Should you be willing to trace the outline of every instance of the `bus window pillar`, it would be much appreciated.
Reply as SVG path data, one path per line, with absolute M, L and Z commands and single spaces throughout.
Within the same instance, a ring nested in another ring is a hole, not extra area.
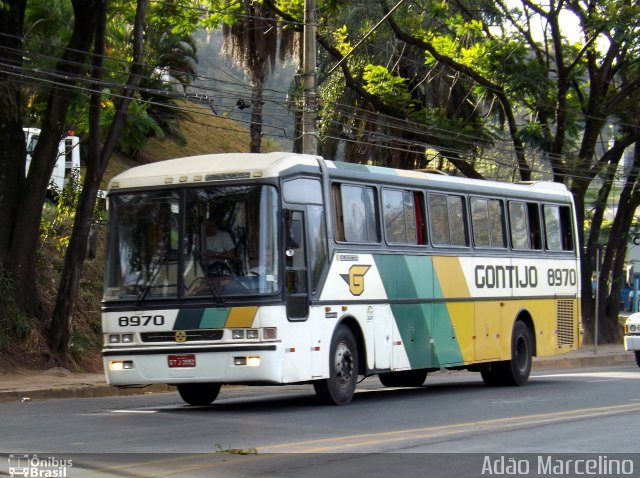
M 309 314 L 308 281 L 307 265 L 304 228 L 304 213 L 301 211 L 293 211 L 289 210 L 285 212 L 285 236 L 286 240 L 285 247 L 285 281 L 287 318 L 292 321 L 299 320 L 306 320 Z

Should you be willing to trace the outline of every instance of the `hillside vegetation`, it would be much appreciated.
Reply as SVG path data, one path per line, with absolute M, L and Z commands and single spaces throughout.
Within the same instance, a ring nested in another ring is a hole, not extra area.
M 103 182 L 104 189 L 112 177 L 132 167 L 146 163 L 173 158 L 210 153 L 235 152 L 245 152 L 249 150 L 249 133 L 247 128 L 228 119 L 217 117 L 203 108 L 196 108 L 197 112 L 192 114 L 190 120 L 182 121 L 181 128 L 188 142 L 183 147 L 165 139 L 151 139 L 135 159 L 118 153 L 112 157 Z M 77 309 L 75 313 L 72 352 L 76 369 L 96 372 L 101 370 L 100 350 L 101 346 L 101 320 L 100 315 L 103 277 L 105 224 L 98 223 L 94 226 L 98 237 L 97 257 L 85 261 Z M 5 358 L 5 367 L 14 368 L 18 366 L 34 368 L 48 367 L 49 360 L 41 324 L 30 321 L 16 325 L 25 329 L 26 341 L 25 346 L 9 348 L 9 356 Z M 41 272 L 39 282 L 45 307 L 50 311 L 56 298 L 59 277 L 63 264 L 63 250 L 58 239 L 45 238 L 38 252 Z M 263 144 L 263 151 L 274 151 L 283 148 L 266 140 Z M 70 226 L 61 224 L 60 229 Z

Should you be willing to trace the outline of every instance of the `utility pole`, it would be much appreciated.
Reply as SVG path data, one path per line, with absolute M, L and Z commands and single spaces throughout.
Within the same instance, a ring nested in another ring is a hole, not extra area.
M 317 15 L 316 0 L 304 0 L 304 7 L 303 51 L 303 97 L 302 130 L 303 140 L 302 153 L 316 155 L 317 151 L 316 108 L 317 101 L 316 88 L 316 41 Z

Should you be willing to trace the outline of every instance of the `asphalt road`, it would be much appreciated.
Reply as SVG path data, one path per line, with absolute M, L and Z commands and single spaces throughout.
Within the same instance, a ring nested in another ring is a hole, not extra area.
M 64 470 L 67 476 L 387 476 L 400 473 L 404 476 L 484 476 L 489 466 L 520 465 L 520 471 L 534 471 L 541 461 L 544 471 L 550 470 L 552 456 L 562 460 L 571 454 L 586 453 L 601 466 L 624 465 L 633 467 L 631 476 L 640 476 L 640 448 L 635 437 L 640 427 L 640 368 L 629 365 L 597 368 L 537 371 L 526 386 L 517 388 L 492 388 L 484 386 L 478 374 L 462 372 L 434 374 L 428 378 L 425 387 L 409 389 L 386 389 L 373 377 L 360 384 L 352 404 L 342 407 L 318 406 L 311 386 L 279 387 L 227 387 L 211 407 L 186 407 L 175 393 L 149 395 L 0 404 L 0 451 L 7 459 L 0 458 L 0 473 L 8 473 L 11 463 L 26 462 L 37 454 L 41 469 L 72 460 L 71 466 Z M 572 476 L 569 469 L 559 461 L 560 476 Z

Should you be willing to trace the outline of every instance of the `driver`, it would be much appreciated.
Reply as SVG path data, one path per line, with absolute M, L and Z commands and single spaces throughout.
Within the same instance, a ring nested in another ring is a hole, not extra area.
M 215 256 L 228 258 L 232 257 L 235 246 L 230 234 L 226 231 L 218 228 L 218 225 L 213 221 L 209 221 L 206 227 L 206 231 L 207 239 L 206 237 L 207 256 Z

